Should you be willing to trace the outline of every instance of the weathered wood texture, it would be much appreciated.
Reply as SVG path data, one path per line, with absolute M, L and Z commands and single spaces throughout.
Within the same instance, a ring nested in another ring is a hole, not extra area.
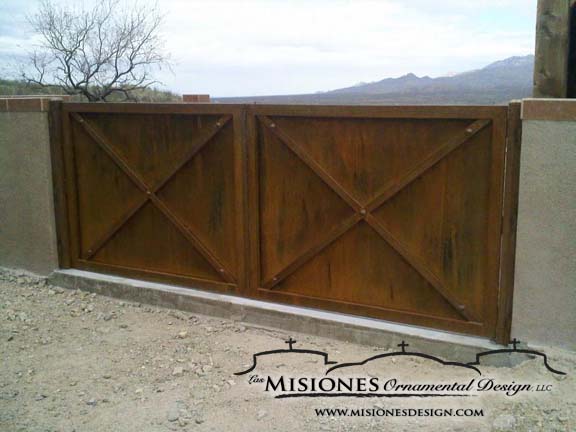
M 63 147 L 62 146 L 63 140 L 62 101 L 52 100 L 49 105 L 50 150 L 52 166 L 52 174 L 53 190 L 57 243 L 59 264 L 61 268 L 69 268 L 71 265 L 70 258 L 69 237 L 66 192 L 66 169 L 64 163 Z
M 501 244 L 502 229 L 510 236 L 514 227 L 505 215 L 514 213 L 515 203 L 504 204 L 506 136 L 508 111 L 506 107 L 360 107 L 139 104 L 63 104 L 63 155 L 69 225 L 69 260 L 72 267 L 157 279 L 230 292 L 239 295 L 368 316 L 502 339 L 509 333 L 508 306 L 501 295 L 500 264 L 508 262 L 514 241 Z M 518 192 L 507 177 L 507 199 Z M 510 279 L 505 280 L 507 298 L 511 295 Z
M 539 0 L 537 12 L 536 38 L 534 78 L 533 96 L 540 98 L 565 98 L 568 94 L 568 77 L 570 26 L 570 6 L 571 0 Z
M 576 0 L 572 0 L 570 11 L 570 38 L 569 47 L 568 70 L 568 90 L 567 88 L 569 98 L 576 98 Z
M 65 104 L 68 160 L 71 189 L 70 213 L 75 222 L 71 228 L 72 264 L 76 267 L 119 272 L 129 275 L 145 274 L 160 279 L 173 276 L 208 287 L 229 291 L 241 288 L 244 275 L 243 265 L 242 176 L 243 147 L 240 142 L 242 125 L 240 108 L 193 105 L 161 105 L 157 111 L 150 105 L 101 105 Z M 166 109 L 164 113 L 150 113 Z
M 351 117 L 349 108 L 328 108 L 255 106 L 250 109 L 255 115 L 255 138 L 249 143 L 254 160 L 251 187 L 257 189 L 252 204 L 258 222 L 252 224 L 254 259 L 259 263 L 251 284 L 266 299 L 367 315 L 404 322 L 489 336 L 493 336 L 496 328 L 506 116 L 506 108 L 460 108 L 457 116 L 451 109 L 420 107 L 416 116 L 411 108 L 381 107 L 361 115 L 361 109 Z
M 496 341 L 507 345 L 510 339 L 515 269 L 516 238 L 519 195 L 520 160 L 522 133 L 521 120 L 521 102 L 513 102 L 509 105 L 506 150 L 503 217 L 502 235 L 500 284 L 499 307 Z

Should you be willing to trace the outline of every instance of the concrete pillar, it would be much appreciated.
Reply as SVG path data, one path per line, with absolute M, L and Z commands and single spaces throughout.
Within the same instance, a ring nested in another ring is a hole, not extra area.
M 515 283 L 512 328 L 512 335 L 528 343 L 555 346 L 576 350 L 576 100 L 560 99 L 533 99 L 523 101 L 522 117 L 523 125 L 520 176 Z
M 10 268 L 25 270 L 44 275 L 51 273 L 58 265 L 53 202 L 48 116 L 49 98 L 8 98 L 0 99 L 0 266 Z

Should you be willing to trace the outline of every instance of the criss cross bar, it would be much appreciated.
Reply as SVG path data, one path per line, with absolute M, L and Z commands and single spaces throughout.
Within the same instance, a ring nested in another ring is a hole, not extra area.
M 281 281 L 287 277 L 308 261 L 315 255 L 331 244 L 359 222 L 363 218 L 357 214 L 353 214 L 332 230 L 319 242 L 301 254 L 293 261 L 277 274 L 263 283 L 263 288 L 271 289 Z
M 385 185 L 372 201 L 366 206 L 368 211 L 374 211 L 383 204 L 411 183 L 461 145 L 485 127 L 490 124 L 490 120 L 477 120 L 471 124 L 464 130 L 458 133 L 439 147 L 426 158 L 412 167 L 400 178 Z
M 365 221 L 399 254 L 442 296 L 458 313 L 469 321 L 474 322 L 479 322 L 473 313 L 466 309 L 464 304 L 458 301 L 444 286 L 443 282 L 432 272 L 431 272 L 418 256 L 410 252 L 408 248 L 401 242 L 371 214 L 367 214 Z
M 356 211 L 360 211 L 362 207 L 360 203 L 351 195 L 321 166 L 298 144 L 287 134 L 276 126 L 277 125 L 266 116 L 258 116 L 271 131 L 283 142 L 317 175 L 339 196 Z
M 392 235 L 371 213 L 382 205 L 469 139 L 489 124 L 491 120 L 478 120 L 468 125 L 464 131 L 460 132 L 444 143 L 424 160 L 416 164 L 407 171 L 405 175 L 385 186 L 369 204 L 364 206 L 350 194 L 291 137 L 277 126 L 275 122 L 266 116 L 259 116 L 260 121 L 278 138 L 339 196 L 354 210 L 355 214 L 348 218 L 329 233 L 323 239 L 303 253 L 278 273 L 263 283 L 264 288 L 271 289 L 307 262 L 315 255 L 330 245 L 363 219 L 370 226 L 456 310 L 466 321 L 479 322 L 474 314 L 470 311 L 447 290 L 442 282 L 434 273 L 429 270 L 419 257 L 411 253 L 408 247 Z
M 72 118 L 77 121 L 96 143 L 112 160 L 121 170 L 145 195 L 113 224 L 83 255 L 83 259 L 90 259 L 117 233 L 119 229 L 141 209 L 147 202 L 151 202 L 181 233 L 188 241 L 209 263 L 223 278 L 226 282 L 235 283 L 234 277 L 217 258 L 214 254 L 188 227 L 185 223 L 172 212 L 163 200 L 156 195 L 158 191 L 172 179 L 231 119 L 230 115 L 223 116 L 214 124 L 202 128 L 180 163 L 172 169 L 166 177 L 155 185 L 149 186 L 143 178 L 131 168 L 123 156 L 116 151 L 96 125 L 88 122 L 77 113 L 72 113 Z

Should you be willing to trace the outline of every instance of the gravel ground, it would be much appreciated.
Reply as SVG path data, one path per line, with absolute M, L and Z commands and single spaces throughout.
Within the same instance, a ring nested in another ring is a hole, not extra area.
M 233 373 L 248 368 L 254 352 L 286 347 L 284 341 L 291 336 L 297 340 L 297 347 L 328 352 L 332 361 L 357 361 L 384 351 L 378 347 L 355 345 L 321 338 L 247 326 L 241 323 L 120 301 L 87 293 L 48 286 L 43 279 L 27 274 L 2 271 L 0 277 L 0 431 L 308 431 L 388 430 L 401 431 L 572 431 L 576 430 L 576 354 L 546 349 L 552 366 L 568 373 L 563 377 L 551 374 L 536 360 L 527 361 L 513 368 L 482 368 L 483 375 L 506 381 L 525 382 L 553 385 L 550 392 L 509 397 L 499 394 L 484 394 L 474 398 L 408 399 L 322 398 L 275 399 L 258 384 L 248 384 L 246 376 L 237 377 Z M 483 410 L 484 417 L 370 417 L 316 416 L 315 408 L 474 408 Z M 446 378 L 444 367 L 424 359 L 410 358 L 406 361 L 374 364 L 365 369 L 368 376 L 393 376 L 402 379 L 442 380 Z M 303 356 L 295 359 L 285 357 L 281 360 L 270 358 L 259 363 L 257 371 L 262 376 L 294 373 L 322 375 L 325 369 L 320 361 Z M 455 371 L 454 375 L 471 373 Z

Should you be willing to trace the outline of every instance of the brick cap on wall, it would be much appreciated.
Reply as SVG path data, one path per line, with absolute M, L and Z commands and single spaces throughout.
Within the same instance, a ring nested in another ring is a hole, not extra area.
M 182 97 L 182 101 L 186 103 L 201 103 L 210 102 L 210 95 L 206 94 L 183 94 Z
M 48 95 L 44 97 L 32 96 L 0 96 L 0 112 L 45 112 L 49 110 L 50 101 L 57 100 L 68 100 L 70 96 L 62 95 L 64 96 L 54 95 L 55 96 Z
M 559 99 L 537 98 L 525 99 L 522 102 L 522 112 L 521 116 L 523 120 L 536 120 L 559 121 L 576 121 L 576 99 Z

